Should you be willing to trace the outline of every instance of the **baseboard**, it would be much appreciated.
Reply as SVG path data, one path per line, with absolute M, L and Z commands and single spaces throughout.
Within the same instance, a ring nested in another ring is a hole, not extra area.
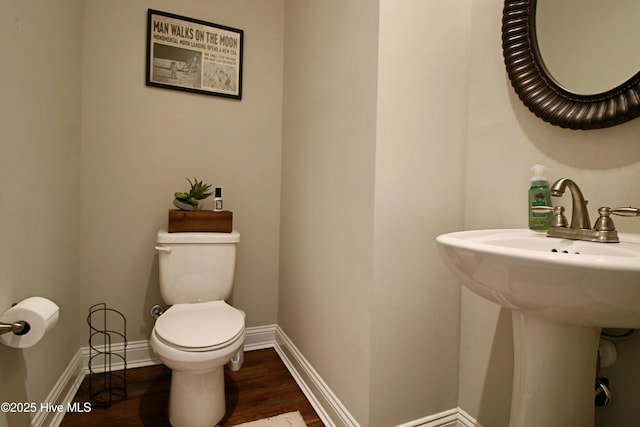
M 356 427 L 360 425 L 357 422 L 305 358 L 281 328 L 277 327 L 275 348 L 283 362 L 287 367 L 307 398 L 314 408 L 325 425 L 329 427 Z
M 45 401 L 57 405 L 62 405 L 66 409 L 68 403 L 72 401 L 85 375 L 83 364 L 82 349 L 80 348 L 71 360 L 67 367 L 50 392 Z M 35 414 L 31 421 L 31 426 L 37 427 L 46 426 L 59 426 L 65 413 L 64 411 L 40 411 Z
M 244 350 L 247 351 L 257 350 L 261 349 L 274 347 L 276 340 L 276 335 L 277 325 L 273 324 L 259 327 L 250 327 L 246 329 L 246 334 L 245 339 Z
M 246 328 L 245 351 L 274 348 L 323 422 L 328 427 L 360 427 L 357 422 L 290 339 L 278 325 Z M 62 405 L 66 409 L 72 401 L 84 378 L 88 371 L 89 347 L 82 347 L 76 353 L 48 396 L 46 401 L 56 405 Z M 459 407 L 398 426 L 396 427 L 483 427 Z M 127 369 L 162 363 L 155 356 L 147 339 L 128 343 L 126 351 Z M 32 427 L 59 427 L 65 412 L 38 412 L 32 420 Z M 124 348 L 122 344 L 114 344 L 110 350 L 117 354 L 123 354 Z M 101 368 L 100 360 L 93 359 L 92 368 L 98 372 Z M 111 370 L 123 369 L 124 364 L 112 363 Z M 116 361 L 120 358 L 113 358 L 112 362 Z
M 324 423 L 328 427 L 360 427 L 358 423 L 335 395 L 329 387 L 284 332 L 281 328 L 277 327 L 275 349 L 310 402 Z M 397 426 L 398 427 L 482 427 L 461 408 L 457 408 Z
M 482 427 L 479 423 L 463 410 L 460 407 L 445 411 L 440 413 L 428 416 L 427 417 L 397 426 L 398 427 Z
M 476 420 L 463 410 L 462 409 L 458 407 L 458 413 L 459 417 L 458 420 L 460 423 L 460 427 L 482 427 L 482 425 Z

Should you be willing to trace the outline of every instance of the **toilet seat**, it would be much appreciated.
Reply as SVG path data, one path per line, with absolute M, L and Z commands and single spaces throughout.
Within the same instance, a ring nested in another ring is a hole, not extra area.
M 221 349 L 237 341 L 244 334 L 244 316 L 242 312 L 222 301 L 175 304 L 165 311 L 156 321 L 154 332 L 161 341 L 174 348 L 189 352 L 200 352 Z

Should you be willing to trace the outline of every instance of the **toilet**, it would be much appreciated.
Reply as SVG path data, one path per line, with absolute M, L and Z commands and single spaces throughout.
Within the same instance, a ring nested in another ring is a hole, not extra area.
M 235 230 L 230 233 L 170 233 L 161 229 L 157 234 L 157 249 L 159 260 L 159 284 L 162 298 L 170 307 L 159 316 L 151 333 L 150 344 L 157 357 L 172 370 L 169 404 L 169 419 L 172 427 L 213 427 L 225 415 L 224 367 L 228 362 L 233 369 L 239 369 L 242 360 L 245 331 L 244 313 L 225 302 L 232 290 L 237 246 L 241 235 Z

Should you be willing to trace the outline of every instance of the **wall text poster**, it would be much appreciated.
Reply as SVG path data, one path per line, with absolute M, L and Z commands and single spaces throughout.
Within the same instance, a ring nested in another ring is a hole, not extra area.
M 240 99 L 242 94 L 242 65 L 243 31 L 232 28 L 172 14 L 148 9 L 147 71 L 146 80 L 147 85 Z

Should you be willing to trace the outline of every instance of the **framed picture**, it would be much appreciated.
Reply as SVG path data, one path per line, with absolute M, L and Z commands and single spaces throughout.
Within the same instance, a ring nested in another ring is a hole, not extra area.
M 243 31 L 233 28 L 150 9 L 148 11 L 146 78 L 146 85 L 217 96 L 240 99 L 242 95 L 242 73 Z

